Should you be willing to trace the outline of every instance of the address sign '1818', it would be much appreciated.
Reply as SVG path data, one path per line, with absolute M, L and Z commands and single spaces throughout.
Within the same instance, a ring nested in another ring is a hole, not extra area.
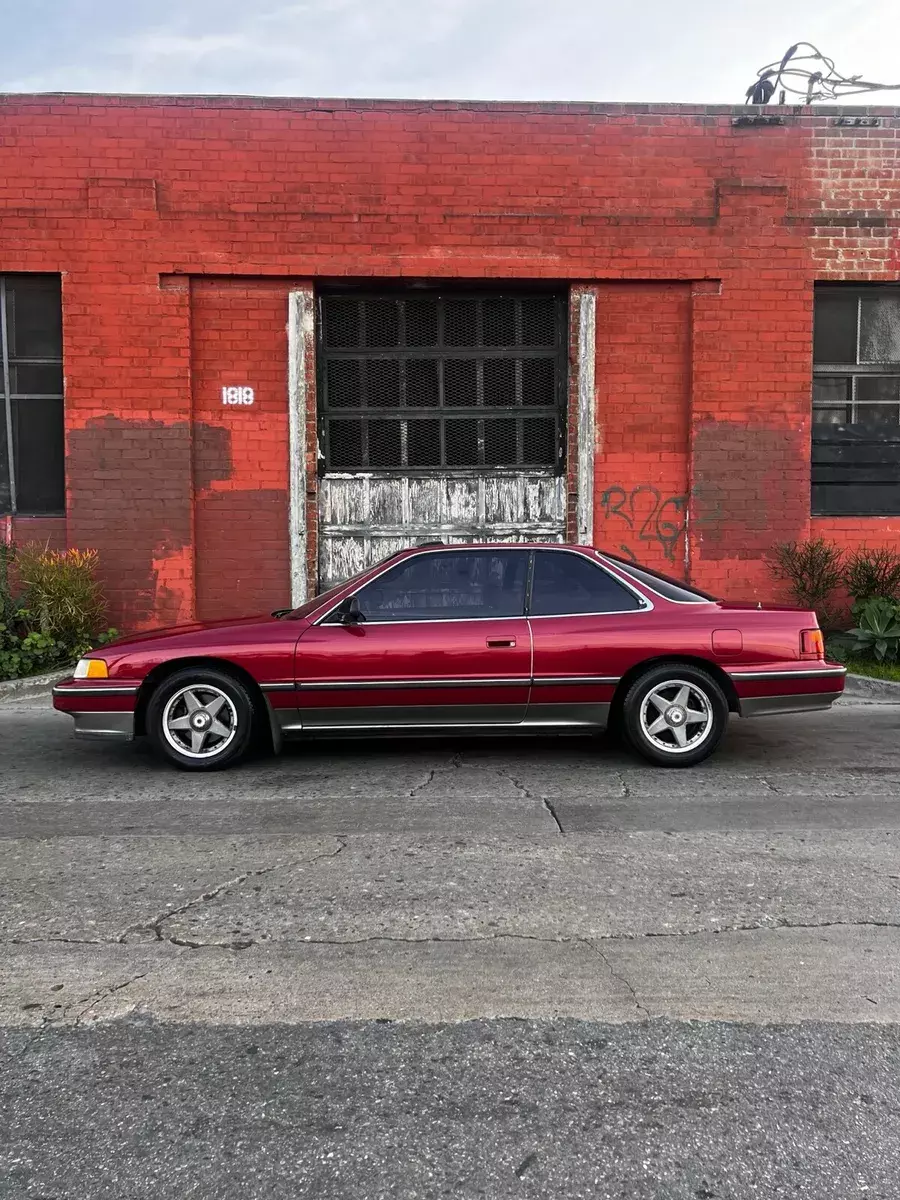
M 229 406 L 248 406 L 253 405 L 255 400 L 254 388 L 246 386 L 228 386 L 221 389 L 222 395 L 222 404 Z

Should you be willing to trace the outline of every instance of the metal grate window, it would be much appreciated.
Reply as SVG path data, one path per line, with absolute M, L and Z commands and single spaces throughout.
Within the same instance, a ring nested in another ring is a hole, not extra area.
M 866 287 L 817 287 L 815 305 L 812 453 L 812 511 L 816 514 L 841 515 L 886 515 L 900 513 L 900 288 L 878 285 Z
M 38 275 L 0 275 L 0 514 L 44 515 L 63 512 L 65 501 L 61 290 L 59 277 Z
M 564 451 L 566 338 L 564 301 L 556 294 L 508 294 L 408 293 L 326 295 L 320 300 L 319 325 L 320 392 L 325 470 L 334 472 L 383 471 L 414 473 L 481 472 L 502 468 L 562 469 Z

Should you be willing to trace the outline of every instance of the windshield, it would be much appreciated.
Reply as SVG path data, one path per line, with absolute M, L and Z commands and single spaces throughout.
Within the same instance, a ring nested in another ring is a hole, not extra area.
M 412 547 L 407 547 L 387 555 L 377 562 L 367 567 L 312 598 L 297 608 L 284 612 L 284 616 L 294 619 L 307 617 L 314 611 L 325 604 L 347 586 L 362 578 L 375 568 L 381 566 L 397 557 Z

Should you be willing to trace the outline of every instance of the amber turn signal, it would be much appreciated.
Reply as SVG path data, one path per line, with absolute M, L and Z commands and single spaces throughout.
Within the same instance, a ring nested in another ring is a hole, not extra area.
M 80 659 L 77 665 L 74 674 L 74 679 L 108 679 L 108 667 L 106 662 L 101 659 L 88 659 Z
M 824 639 L 821 629 L 815 629 L 801 630 L 801 659 L 824 659 Z

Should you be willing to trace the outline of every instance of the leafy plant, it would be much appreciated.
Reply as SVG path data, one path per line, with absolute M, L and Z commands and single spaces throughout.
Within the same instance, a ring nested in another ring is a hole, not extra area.
M 900 553 L 889 547 L 872 549 L 862 547 L 850 553 L 843 566 L 843 582 L 851 598 L 858 603 L 882 596 L 896 601 L 900 596 Z
M 100 633 L 106 606 L 95 575 L 97 556 L 95 551 L 52 551 L 45 547 L 0 545 L 0 679 L 22 677 L 60 667 L 83 655 L 93 645 L 104 644 L 118 635 L 115 629 Z
M 76 550 L 56 551 L 35 546 L 25 546 L 18 550 L 16 561 L 17 572 L 23 587 L 29 625 L 35 625 L 43 633 L 76 648 L 89 646 L 102 625 L 106 607 L 96 575 L 99 554 L 93 550 Z
M 801 607 L 816 611 L 823 627 L 829 628 L 834 622 L 835 614 L 832 602 L 833 594 L 843 581 L 843 558 L 841 548 L 821 537 L 800 542 L 778 543 L 768 557 L 769 567 L 776 579 L 787 583 L 793 599 Z
M 858 624 L 847 633 L 854 650 L 861 655 L 873 655 L 878 662 L 896 662 L 900 648 L 900 606 L 892 599 L 885 597 L 873 597 L 855 606 L 854 611 Z

